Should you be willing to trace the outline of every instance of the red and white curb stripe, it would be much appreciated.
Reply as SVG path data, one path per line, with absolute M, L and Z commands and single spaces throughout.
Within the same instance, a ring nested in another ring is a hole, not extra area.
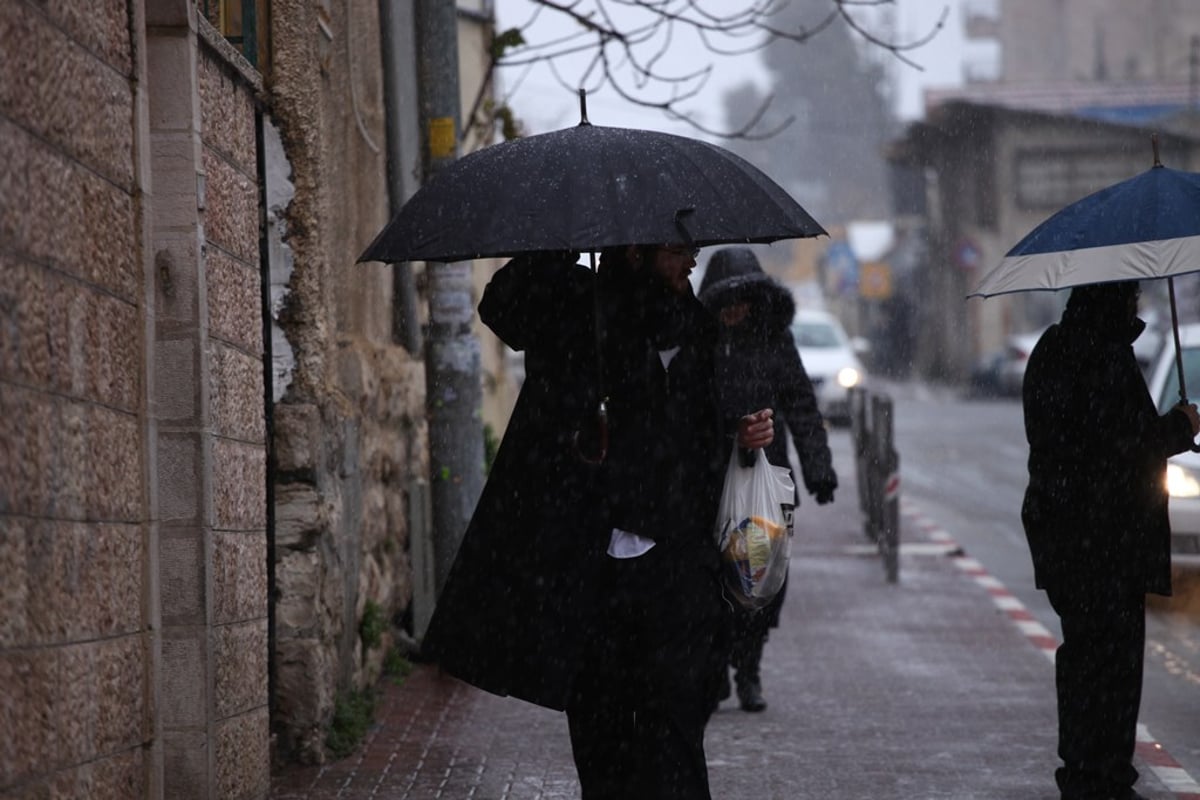
M 951 535 L 927 517 L 908 500 L 901 498 L 901 513 L 931 541 L 943 547 L 958 568 L 989 594 L 997 608 L 1004 612 L 1029 641 L 1053 663 L 1059 643 L 1053 633 L 1035 619 L 1029 610 L 997 579 L 988 573 L 980 562 L 967 556 Z M 1174 795 L 1175 800 L 1200 800 L 1200 786 L 1151 734 L 1144 725 L 1138 724 L 1135 752 L 1141 760 Z

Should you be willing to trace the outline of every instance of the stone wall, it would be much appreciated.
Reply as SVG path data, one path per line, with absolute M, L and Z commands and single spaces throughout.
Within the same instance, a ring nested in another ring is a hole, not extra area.
M 287 388 L 274 407 L 276 530 L 273 555 L 276 597 L 276 683 L 274 727 L 279 759 L 319 762 L 326 758 L 325 737 L 338 694 L 364 689 L 378 677 L 383 657 L 393 641 L 389 635 L 373 648 L 364 648 L 359 629 L 368 602 L 388 620 L 402 621 L 412 595 L 409 532 L 410 494 L 427 472 L 423 362 L 391 341 L 391 271 L 380 264 L 355 264 L 355 259 L 388 219 L 387 160 L 378 10 L 375 0 L 346 0 L 315 5 L 301 0 L 275 0 L 272 17 L 272 110 L 290 172 L 290 196 L 279 212 L 293 265 L 274 320 L 295 362 Z
M 88 6 L 0 0 L 0 161 L 0 510 L 0 682 L 0 797 L 265 798 L 269 783 L 267 688 L 266 479 L 254 94 L 261 92 L 256 73 L 182 0 Z
M 39 792 L 68 797 L 140 797 L 147 787 L 153 730 L 151 610 L 145 580 L 150 533 L 144 485 L 147 469 L 144 285 L 138 235 L 140 178 L 134 159 L 135 56 L 124 6 L 108 4 L 85 16 L 69 5 L 0 0 L 0 223 L 0 574 L 0 798 L 32 796 Z

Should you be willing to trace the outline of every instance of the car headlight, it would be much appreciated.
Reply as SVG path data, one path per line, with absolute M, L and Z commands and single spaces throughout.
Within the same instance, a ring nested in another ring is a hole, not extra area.
M 844 388 L 850 388 L 858 384 L 861 380 L 861 376 L 858 370 L 852 367 L 843 367 L 837 374 L 837 383 Z
M 1194 472 L 1176 464 L 1168 463 L 1165 478 L 1166 487 L 1171 497 L 1189 498 L 1200 496 L 1200 481 Z

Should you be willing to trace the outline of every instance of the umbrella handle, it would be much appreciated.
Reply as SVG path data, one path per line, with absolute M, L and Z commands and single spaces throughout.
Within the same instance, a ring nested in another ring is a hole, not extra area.
M 584 453 L 579 441 L 581 432 L 577 429 L 573 435 L 573 444 L 576 455 L 582 462 L 595 465 L 605 461 L 609 444 L 609 435 L 607 409 L 607 401 L 601 400 L 597 412 L 598 453 L 593 457 Z
M 1180 403 L 1185 405 L 1189 402 L 1187 396 L 1182 359 L 1182 352 L 1178 328 L 1176 300 L 1173 277 L 1168 276 L 1168 282 L 1169 298 L 1172 317 L 1172 327 L 1175 350 L 1175 359 L 1179 385 Z M 1194 442 L 1189 450 L 1200 454 L 1200 445 Z

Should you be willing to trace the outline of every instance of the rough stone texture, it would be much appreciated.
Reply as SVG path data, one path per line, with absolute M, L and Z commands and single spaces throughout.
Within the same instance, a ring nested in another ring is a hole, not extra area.
M 325 530 L 330 514 L 329 507 L 313 485 L 302 483 L 291 483 L 278 486 L 276 490 L 276 515 L 275 519 L 276 547 L 282 550 L 300 549 L 309 547 L 313 538 Z
M 267 706 L 268 699 L 268 666 L 267 621 L 263 615 L 249 622 L 218 626 L 214 630 L 214 657 L 216 718 L 223 719 Z
M 257 189 L 253 176 L 243 173 L 213 149 L 206 147 L 203 152 L 203 168 L 205 176 L 205 232 L 210 245 L 216 245 L 234 257 L 248 264 L 257 264 L 258 258 L 258 200 Z
M 209 352 L 210 398 L 213 430 L 216 434 L 249 443 L 262 444 L 265 438 L 265 423 L 263 411 L 263 382 L 262 361 L 239 350 L 210 340 Z
M 0 731 L 23 731 L 21 736 L 0 735 L 0 775 L 9 776 L 14 780 L 29 777 L 43 768 L 46 754 L 55 752 L 56 732 L 52 723 L 52 709 L 59 694 L 58 679 L 58 652 L 53 649 L 0 650 L 0 684 L 6 688 L 0 695 Z
M 95 284 L 129 302 L 135 302 L 140 281 L 134 236 L 134 206 L 127 192 L 74 161 L 67 160 L 40 141 L 4 120 L 0 125 L 0 151 L 7 165 L 4 180 L 11 190 L 0 197 L 0 227 L 5 235 L 7 251 L 25 254 L 32 261 L 52 265 L 91 284 Z
M 132 127 L 129 123 L 132 101 L 127 72 L 128 63 L 108 65 L 54 28 L 53 23 L 34 11 L 32 5 L 15 0 L 0 0 L 0 40 L 6 43 L 0 54 L 0 71 L 13 78 L 0 85 L 0 105 L 14 119 L 127 190 L 132 182 Z M 84 107 L 89 113 L 79 114 Z
M 337 670 L 333 651 L 328 648 L 315 647 L 312 641 L 300 639 L 280 639 L 276 644 L 275 656 L 276 668 L 276 718 L 282 723 L 279 749 L 299 762 L 317 764 L 327 760 L 324 748 L 325 728 L 334 710 Z
M 46 271 L 0 252 L 0 375 L 10 376 L 12 380 L 37 388 L 50 388 L 56 365 L 52 362 L 47 331 L 49 324 L 49 306 L 46 289 Z M 5 133 L 0 125 L 0 138 Z M 0 199 L 0 204 L 5 204 L 6 200 Z M 0 151 L 0 160 L 5 155 Z
M 245 175 L 254 175 L 256 168 L 256 140 L 254 111 L 251 98 L 243 85 L 234 80 L 232 70 L 213 59 L 205 57 L 199 61 L 199 87 L 203 141 L 228 159 Z
M 216 731 L 216 779 L 217 785 L 216 800 L 260 800 L 266 796 L 270 786 L 269 721 L 266 706 L 254 711 L 219 722 Z
M 214 498 L 214 528 L 221 530 L 264 530 L 266 522 L 266 468 L 264 447 L 216 437 L 212 443 L 212 471 Z
M 255 531 L 250 533 L 237 532 L 229 533 L 217 532 L 213 534 L 212 559 L 213 622 L 217 625 L 250 620 L 265 620 L 267 613 L 267 554 L 265 537 Z
M 45 395 L 11 384 L 0 382 L 0 512 L 33 515 L 47 506 L 52 477 L 49 472 L 49 465 L 54 457 L 51 447 L 51 441 L 55 407 Z
M 108 520 L 136 521 L 141 518 L 142 487 L 144 474 L 142 452 L 143 443 L 139 421 L 136 417 L 98 406 L 87 406 L 82 416 L 86 430 L 84 438 L 85 456 L 73 464 L 63 461 L 63 471 L 79 470 L 84 488 L 85 508 L 92 518 Z
M 28 607 L 30 591 L 28 532 L 31 522 L 20 518 L 0 519 L 0 575 L 5 576 L 0 582 L 0 652 L 28 639 Z
M 209 251 L 207 259 L 207 279 L 210 337 L 229 343 L 247 352 L 257 353 L 262 350 L 263 338 L 261 304 L 262 279 L 257 269 L 239 262 L 221 251 L 213 249 Z
M 300 473 L 311 477 L 319 462 L 322 444 L 322 436 L 320 412 L 316 405 L 309 403 L 280 403 L 275 406 L 274 422 L 277 444 L 275 453 L 277 468 L 281 473 L 289 475 Z
M 48 642 L 63 642 L 134 633 L 140 628 L 143 557 L 143 533 L 139 525 L 96 524 L 47 522 L 36 528 L 30 542 L 30 550 L 45 549 L 50 575 L 30 588 L 31 616 L 43 621 Z

